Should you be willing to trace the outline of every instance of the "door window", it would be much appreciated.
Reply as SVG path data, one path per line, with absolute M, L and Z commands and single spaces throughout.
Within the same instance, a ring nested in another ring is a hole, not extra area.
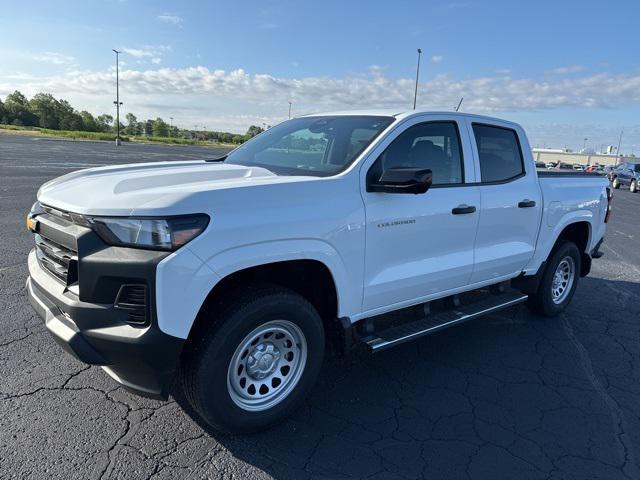
M 514 130 L 500 127 L 474 123 L 473 127 L 479 158 L 482 182 L 504 182 L 520 176 L 524 173 L 524 164 L 517 134 Z
M 424 169 L 430 169 L 432 173 L 432 185 L 442 185 L 461 184 L 463 180 L 463 159 L 457 126 L 455 122 L 427 122 L 410 127 L 398 136 L 385 150 L 378 159 L 370 171 L 371 175 L 379 175 L 385 170 L 396 167 L 408 167 Z

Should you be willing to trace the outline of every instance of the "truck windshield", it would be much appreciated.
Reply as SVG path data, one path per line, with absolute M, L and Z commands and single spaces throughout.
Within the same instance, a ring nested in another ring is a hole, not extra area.
M 370 143 L 388 126 L 394 121 L 394 117 L 366 116 L 316 116 L 312 117 L 302 117 L 286 121 L 262 133 L 231 152 L 225 159 L 225 163 L 263 167 L 278 175 L 331 176 L 345 170 Z

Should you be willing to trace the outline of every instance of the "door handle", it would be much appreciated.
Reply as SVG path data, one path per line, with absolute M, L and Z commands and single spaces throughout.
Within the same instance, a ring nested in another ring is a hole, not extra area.
M 528 208 L 535 207 L 536 203 L 534 200 L 525 199 L 525 200 L 519 202 L 518 205 L 519 208 Z
M 452 214 L 456 215 L 473 213 L 477 210 L 475 206 L 461 205 L 452 209 Z

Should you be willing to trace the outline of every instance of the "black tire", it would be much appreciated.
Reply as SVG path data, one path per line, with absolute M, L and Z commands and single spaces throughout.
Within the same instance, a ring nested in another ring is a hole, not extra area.
M 637 182 L 635 179 L 631 181 L 630 185 L 630 189 L 631 193 L 636 193 L 638 190 Z
M 185 398 L 204 422 L 219 431 L 230 433 L 247 433 L 266 429 L 282 421 L 303 401 L 315 382 L 323 361 L 325 342 L 324 327 L 318 312 L 306 299 L 292 291 L 278 286 L 263 285 L 245 288 L 240 292 L 233 294 L 216 308 L 215 318 L 198 332 L 198 339 L 189 343 L 182 359 L 179 374 Z M 233 390 L 228 380 L 231 374 L 230 365 L 232 358 L 237 359 L 236 351 L 251 332 L 269 322 L 285 319 L 297 326 L 304 336 L 306 343 L 306 363 L 301 368 L 302 374 L 287 395 L 277 404 L 261 411 L 250 411 L 238 405 L 232 398 Z
M 615 189 L 619 189 L 620 187 L 620 183 L 616 176 L 612 180 L 612 187 Z
M 553 317 L 559 315 L 567 306 L 571 301 L 578 283 L 580 277 L 581 257 L 580 253 L 576 245 L 573 242 L 565 241 L 558 244 L 554 249 L 548 259 L 541 281 L 535 294 L 529 295 L 527 302 L 527 306 L 533 312 L 548 317 Z M 552 287 L 555 273 L 560 263 L 569 256 L 573 261 L 574 270 L 572 283 L 563 299 L 558 303 L 553 301 Z

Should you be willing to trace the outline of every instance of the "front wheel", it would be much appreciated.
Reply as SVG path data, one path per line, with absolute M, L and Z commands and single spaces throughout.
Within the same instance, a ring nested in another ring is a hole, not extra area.
M 636 180 L 632 180 L 630 186 L 630 190 L 632 193 L 636 193 L 638 191 L 637 182 Z
M 620 185 L 620 183 L 617 177 L 614 177 L 612 181 L 612 187 L 615 189 L 619 189 Z
M 529 296 L 527 306 L 535 313 L 550 317 L 560 314 L 570 302 L 575 292 L 580 274 L 580 252 L 575 244 L 567 241 L 556 247 L 549 258 L 538 289 L 535 294 Z
M 203 337 L 188 345 L 181 367 L 181 376 L 184 395 L 193 408 L 206 423 L 218 430 L 231 433 L 251 432 L 266 429 L 281 421 L 300 404 L 315 382 L 322 363 L 324 351 L 324 331 L 321 318 L 313 306 L 304 298 L 290 290 L 275 286 L 249 287 L 225 303 L 210 324 L 203 331 Z

